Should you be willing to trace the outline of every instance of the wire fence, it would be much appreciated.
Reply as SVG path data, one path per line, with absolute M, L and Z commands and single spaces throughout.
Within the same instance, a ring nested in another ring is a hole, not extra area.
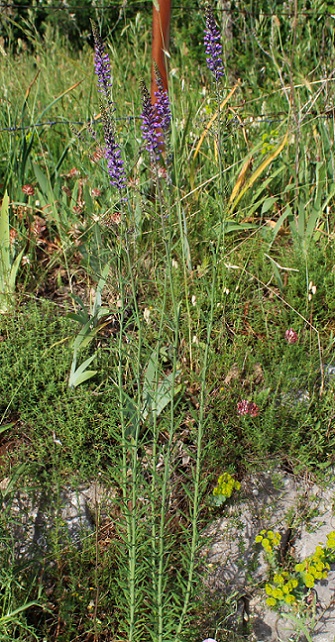
M 61 119 L 56 119 L 52 120 L 46 121 L 41 122 L 33 123 L 26 125 L 14 126 L 16 125 L 0 128 L 0 132 L 5 132 L 14 133 L 20 131 L 26 131 L 32 130 L 36 128 L 47 127 L 53 127 L 57 125 L 72 126 L 90 127 L 92 124 L 92 120 L 82 121 L 72 121 Z M 140 119 L 140 115 L 136 116 L 123 116 L 114 118 L 115 121 L 130 121 Z
M 92 120 L 83 121 L 55 120 L 46 121 L 17 126 L 11 126 L 0 128 L 0 133 L 10 133 L 14 134 L 18 132 L 30 131 L 39 128 L 51 128 L 60 125 L 70 127 L 78 126 L 79 127 L 85 127 L 89 129 L 92 125 Z M 250 115 L 240 116 L 232 119 L 229 123 L 242 128 L 247 126 L 254 125 L 261 123 L 265 123 L 269 124 L 280 123 L 287 121 L 288 116 L 282 112 L 278 113 L 260 114 L 256 116 Z M 328 109 L 322 112 L 311 111 L 306 114 L 312 118 L 323 119 L 327 120 L 335 118 L 335 106 L 334 109 Z M 121 116 L 114 119 L 115 121 L 126 122 L 141 120 L 141 115 L 134 116 Z M 96 120 L 93 124 L 97 124 Z
M 251 16 L 260 15 L 266 17 L 285 17 L 292 18 L 298 16 L 313 17 L 317 18 L 326 17 L 330 17 L 335 18 L 335 7 L 330 7 L 326 5 L 318 10 L 314 8 L 299 10 L 285 8 L 274 11 L 265 11 L 258 7 L 250 8 L 217 6 L 216 11 L 223 13 L 230 13 Z M 8 3 L 0 3 L 0 10 L 4 9 L 8 10 L 12 9 L 38 11 L 54 11 L 75 12 L 83 11 L 83 5 L 70 5 L 66 6 L 57 4 L 41 3 L 37 5 Z M 151 9 L 153 5 L 153 0 L 138 0 L 132 1 L 130 5 L 125 1 L 105 4 L 94 4 L 91 8 L 95 10 L 101 10 L 105 11 L 138 7 Z M 172 3 L 171 11 L 181 11 L 200 10 L 204 8 L 204 2 L 194 2 L 193 6 L 188 6 Z

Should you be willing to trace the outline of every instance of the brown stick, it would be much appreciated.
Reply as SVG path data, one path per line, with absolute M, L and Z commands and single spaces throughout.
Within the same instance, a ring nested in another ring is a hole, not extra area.
M 157 10 L 153 5 L 152 39 L 152 56 L 151 79 L 151 101 L 153 104 L 156 102 L 155 93 L 157 90 L 157 86 L 155 74 L 155 64 L 162 79 L 164 89 L 168 91 L 167 68 L 166 54 L 163 51 L 168 51 L 169 43 L 170 24 L 171 14 L 171 0 L 155 0 L 160 10 Z

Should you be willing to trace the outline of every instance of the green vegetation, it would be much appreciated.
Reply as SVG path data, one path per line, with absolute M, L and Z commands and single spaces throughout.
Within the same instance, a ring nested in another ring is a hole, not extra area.
M 202 41 L 205 18 L 197 7 L 189 29 L 176 9 L 170 65 L 171 132 L 162 161 L 153 165 L 141 137 L 141 78 L 149 82 L 150 13 L 130 2 L 130 11 L 118 12 L 117 28 L 107 34 L 106 46 L 112 65 L 113 125 L 127 175 L 126 201 L 110 183 L 102 148 L 105 123 L 85 25 L 63 14 L 64 26 L 51 14 L 37 25 L 33 13 L 1 16 L 7 35 L 0 44 L 0 177 L 2 206 L 0 216 L 0 438 L 2 511 L 0 521 L 1 559 L 0 640 L 171 642 L 197 641 L 210 635 L 220 641 L 246 639 L 227 625 L 235 596 L 214 597 L 205 593 L 201 580 L 202 533 L 246 475 L 265 465 L 281 465 L 293 472 L 321 475 L 334 461 L 333 397 L 335 279 L 334 242 L 334 26 L 325 1 L 311 5 L 300 0 L 295 15 L 279 3 L 264 2 L 256 11 L 250 1 L 223 20 L 225 77 L 217 87 L 212 85 Z M 89 486 L 94 480 L 109 498 L 103 508 L 96 500 L 80 545 L 70 537 L 61 503 L 65 490 Z M 17 555 L 18 544 L 25 546 L 25 533 L 16 530 L 18 504 L 23 512 L 42 503 L 40 522 L 48 515 L 52 526 L 28 555 Z M 82 35 L 79 48 L 70 47 L 71 28 Z M 109 22 L 94 10 L 94 16 L 105 34 Z

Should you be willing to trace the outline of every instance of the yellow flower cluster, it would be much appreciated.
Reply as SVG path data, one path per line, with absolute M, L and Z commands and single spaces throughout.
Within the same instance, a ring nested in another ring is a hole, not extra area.
M 213 491 L 213 496 L 224 496 L 226 499 L 231 497 L 234 490 L 240 490 L 241 486 L 240 482 L 236 481 L 229 473 L 226 472 L 219 476 L 217 484 Z
M 299 585 L 298 579 L 285 570 L 280 573 L 275 573 L 273 577 L 272 583 L 267 583 L 265 586 L 265 593 L 269 596 L 266 601 L 268 606 L 276 606 L 277 601 L 282 601 L 288 604 L 294 604 L 297 600 L 297 599 L 293 592 Z
M 329 549 L 335 549 L 335 531 L 331 531 L 327 536 L 327 541 L 326 548 Z
M 295 605 L 302 597 L 307 589 L 313 588 L 316 582 L 327 578 L 330 568 L 330 564 L 335 561 L 335 531 L 330 532 L 327 536 L 327 541 L 326 546 L 317 546 L 313 554 L 308 557 L 300 563 L 295 564 L 293 572 L 285 571 L 279 563 L 278 548 L 281 542 L 281 533 L 263 529 L 255 538 L 255 542 L 261 544 L 264 549 L 269 566 L 270 574 L 269 580 L 265 586 L 265 591 L 267 596 L 266 604 L 271 607 L 277 607 L 280 603 L 290 605 Z
M 256 536 L 255 541 L 257 543 L 261 543 L 262 546 L 267 553 L 272 553 L 274 548 L 278 547 L 281 541 L 281 536 L 279 532 L 275 532 L 271 530 L 266 531 L 264 528 L 260 533 L 260 534 Z
M 317 580 L 327 579 L 330 566 L 327 561 L 326 551 L 322 546 L 317 546 L 313 555 L 309 556 L 302 562 L 295 565 L 295 571 L 301 575 L 303 583 L 307 588 L 313 588 Z

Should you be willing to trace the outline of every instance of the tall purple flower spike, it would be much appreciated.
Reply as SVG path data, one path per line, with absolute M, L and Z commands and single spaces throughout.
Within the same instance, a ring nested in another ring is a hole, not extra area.
M 94 38 L 95 56 L 94 60 L 95 66 L 95 71 L 98 81 L 99 91 L 103 94 L 104 100 L 101 106 L 105 145 L 104 153 L 107 163 L 107 167 L 111 185 L 121 191 L 126 187 L 126 179 L 123 161 L 121 157 L 121 151 L 119 146 L 116 141 L 113 121 L 112 116 L 113 108 L 113 104 L 110 98 L 111 78 L 111 72 L 109 56 L 105 53 L 105 49 L 96 25 L 92 20 L 92 29 Z
M 161 76 L 158 69 L 155 70 L 156 80 L 158 89 L 155 93 L 156 102 L 155 105 L 156 113 L 159 119 L 160 125 L 163 132 L 167 132 L 169 130 L 171 122 L 171 112 L 170 103 L 167 91 L 164 88 Z
M 110 179 L 110 184 L 115 187 L 120 191 L 126 187 L 126 179 L 123 161 L 121 157 L 121 150 L 115 139 L 114 128 L 110 114 L 109 114 L 105 108 L 102 112 L 105 146 L 104 151 L 107 164 L 108 172 Z
M 212 8 L 208 7 L 206 10 L 206 24 L 204 42 L 206 49 L 207 59 L 206 57 L 207 66 L 213 74 L 216 82 L 224 75 L 224 71 L 222 59 L 222 49 L 220 33 L 216 24 Z
M 92 20 L 92 28 L 94 40 L 94 44 L 95 54 L 94 58 L 95 72 L 98 79 L 99 91 L 104 94 L 105 98 L 109 101 L 110 99 L 111 77 L 111 73 L 110 60 L 108 55 L 105 51 L 104 45 L 97 28 L 96 24 Z
M 143 138 L 146 144 L 146 149 L 150 154 L 154 161 L 158 161 L 160 158 L 163 146 L 163 142 L 161 132 L 161 116 L 159 116 L 155 106 L 151 104 L 150 95 L 144 82 L 141 83 L 142 101 L 143 107 L 141 117 L 142 122 L 141 129 Z

